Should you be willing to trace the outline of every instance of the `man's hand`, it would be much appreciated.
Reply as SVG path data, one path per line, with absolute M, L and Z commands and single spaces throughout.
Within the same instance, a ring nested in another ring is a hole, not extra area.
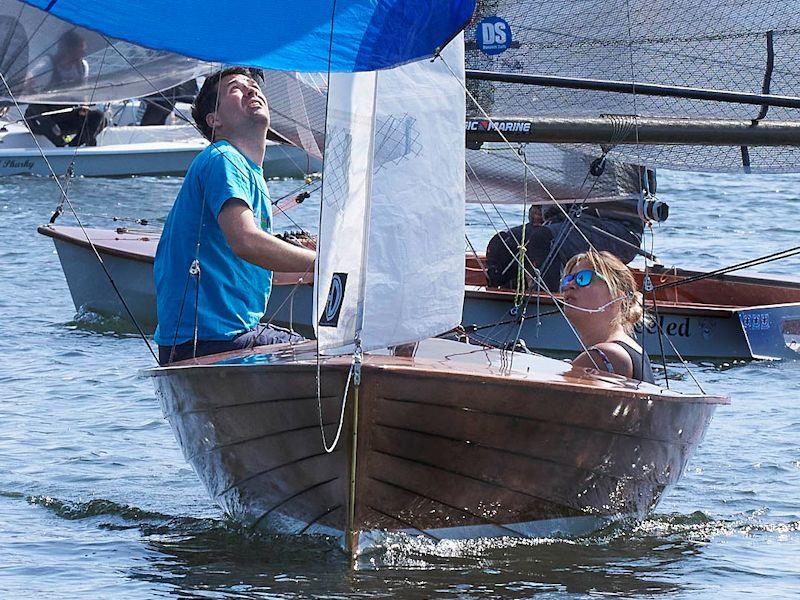
M 272 271 L 306 273 L 312 271 L 316 254 L 312 251 L 285 242 L 263 231 L 255 224 L 253 212 L 244 201 L 237 198 L 230 198 L 224 205 L 218 216 L 218 222 L 228 243 L 235 254 L 248 262 Z

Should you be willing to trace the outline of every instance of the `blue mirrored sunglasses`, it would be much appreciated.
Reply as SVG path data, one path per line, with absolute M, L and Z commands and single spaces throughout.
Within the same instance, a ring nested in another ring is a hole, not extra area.
M 606 278 L 599 273 L 590 269 L 586 269 L 573 273 L 567 274 L 561 279 L 560 289 L 562 291 L 574 280 L 578 287 L 585 287 L 591 284 L 595 276 L 602 281 L 607 281 Z

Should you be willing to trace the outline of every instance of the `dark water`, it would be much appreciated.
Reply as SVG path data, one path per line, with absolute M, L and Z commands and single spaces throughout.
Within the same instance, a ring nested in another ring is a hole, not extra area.
M 36 179 L 7 179 L 0 182 L 0 597 L 329 597 L 375 596 L 479 598 L 498 597 L 791 597 L 800 593 L 800 362 L 693 365 L 694 373 L 709 391 L 732 395 L 733 405 L 718 410 L 708 434 L 677 487 L 671 490 L 650 519 L 639 525 L 617 526 L 583 540 L 506 540 L 432 543 L 403 538 L 364 558 L 358 570 L 351 570 L 338 550 L 327 541 L 251 535 L 223 518 L 183 459 L 154 398 L 150 382 L 137 377 L 137 371 L 153 363 L 143 343 L 133 335 L 108 333 L 108 323 L 78 322 L 51 241 L 35 234 L 36 225 L 46 221 L 59 196 L 51 181 Z M 799 244 L 800 177 L 729 177 L 664 173 L 659 190 L 672 207 L 671 219 L 656 229 L 654 248 L 666 265 L 713 268 Z M 163 218 L 181 180 L 143 178 L 112 180 L 76 180 L 70 194 L 89 223 L 108 227 L 107 215 Z M 468 211 L 470 238 L 482 248 L 492 232 L 481 209 Z M 800 261 L 796 258 L 762 267 L 764 272 L 798 274 Z M 312 201 L 289 214 L 299 222 L 312 223 Z M 680 388 L 692 389 L 677 363 L 671 366 Z M 296 181 L 272 184 L 273 195 L 290 192 Z M 519 222 L 516 209 L 503 211 L 510 222 Z M 293 227 L 287 219 L 278 219 L 279 227 Z

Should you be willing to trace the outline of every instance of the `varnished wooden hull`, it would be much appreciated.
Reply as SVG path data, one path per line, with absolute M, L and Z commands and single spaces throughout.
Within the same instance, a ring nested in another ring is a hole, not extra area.
M 277 352 L 231 353 L 152 371 L 159 400 L 187 459 L 194 467 L 211 496 L 233 517 L 279 531 L 335 535 L 354 552 L 376 544 L 386 533 L 403 532 L 439 538 L 581 534 L 621 517 L 642 518 L 659 500 L 665 489 L 676 482 L 690 456 L 698 445 L 721 398 L 679 395 L 617 377 L 570 376 L 564 363 L 540 357 L 517 355 L 510 371 L 497 351 L 459 357 L 470 346 L 433 339 L 422 344 L 415 357 L 368 356 L 356 395 L 352 387 L 345 409 L 342 435 L 334 453 L 324 451 L 316 393 L 316 364 L 310 355 L 284 349 Z M 321 366 L 323 417 L 328 444 L 334 438 L 348 366 L 345 359 L 325 359 Z

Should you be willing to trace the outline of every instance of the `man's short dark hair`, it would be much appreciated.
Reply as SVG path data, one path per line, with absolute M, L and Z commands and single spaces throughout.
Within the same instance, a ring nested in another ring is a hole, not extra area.
M 69 29 L 58 39 L 58 47 L 61 49 L 65 49 L 69 50 L 84 46 L 86 42 L 83 36 L 79 32 L 74 29 Z
M 211 127 L 207 123 L 206 119 L 207 115 L 215 111 L 217 107 L 219 82 L 225 77 L 232 75 L 244 75 L 249 77 L 253 77 L 251 70 L 244 67 L 230 67 L 217 72 L 206 78 L 199 92 L 196 97 L 192 107 L 192 116 L 196 124 L 205 138 L 213 142 L 214 133 Z

